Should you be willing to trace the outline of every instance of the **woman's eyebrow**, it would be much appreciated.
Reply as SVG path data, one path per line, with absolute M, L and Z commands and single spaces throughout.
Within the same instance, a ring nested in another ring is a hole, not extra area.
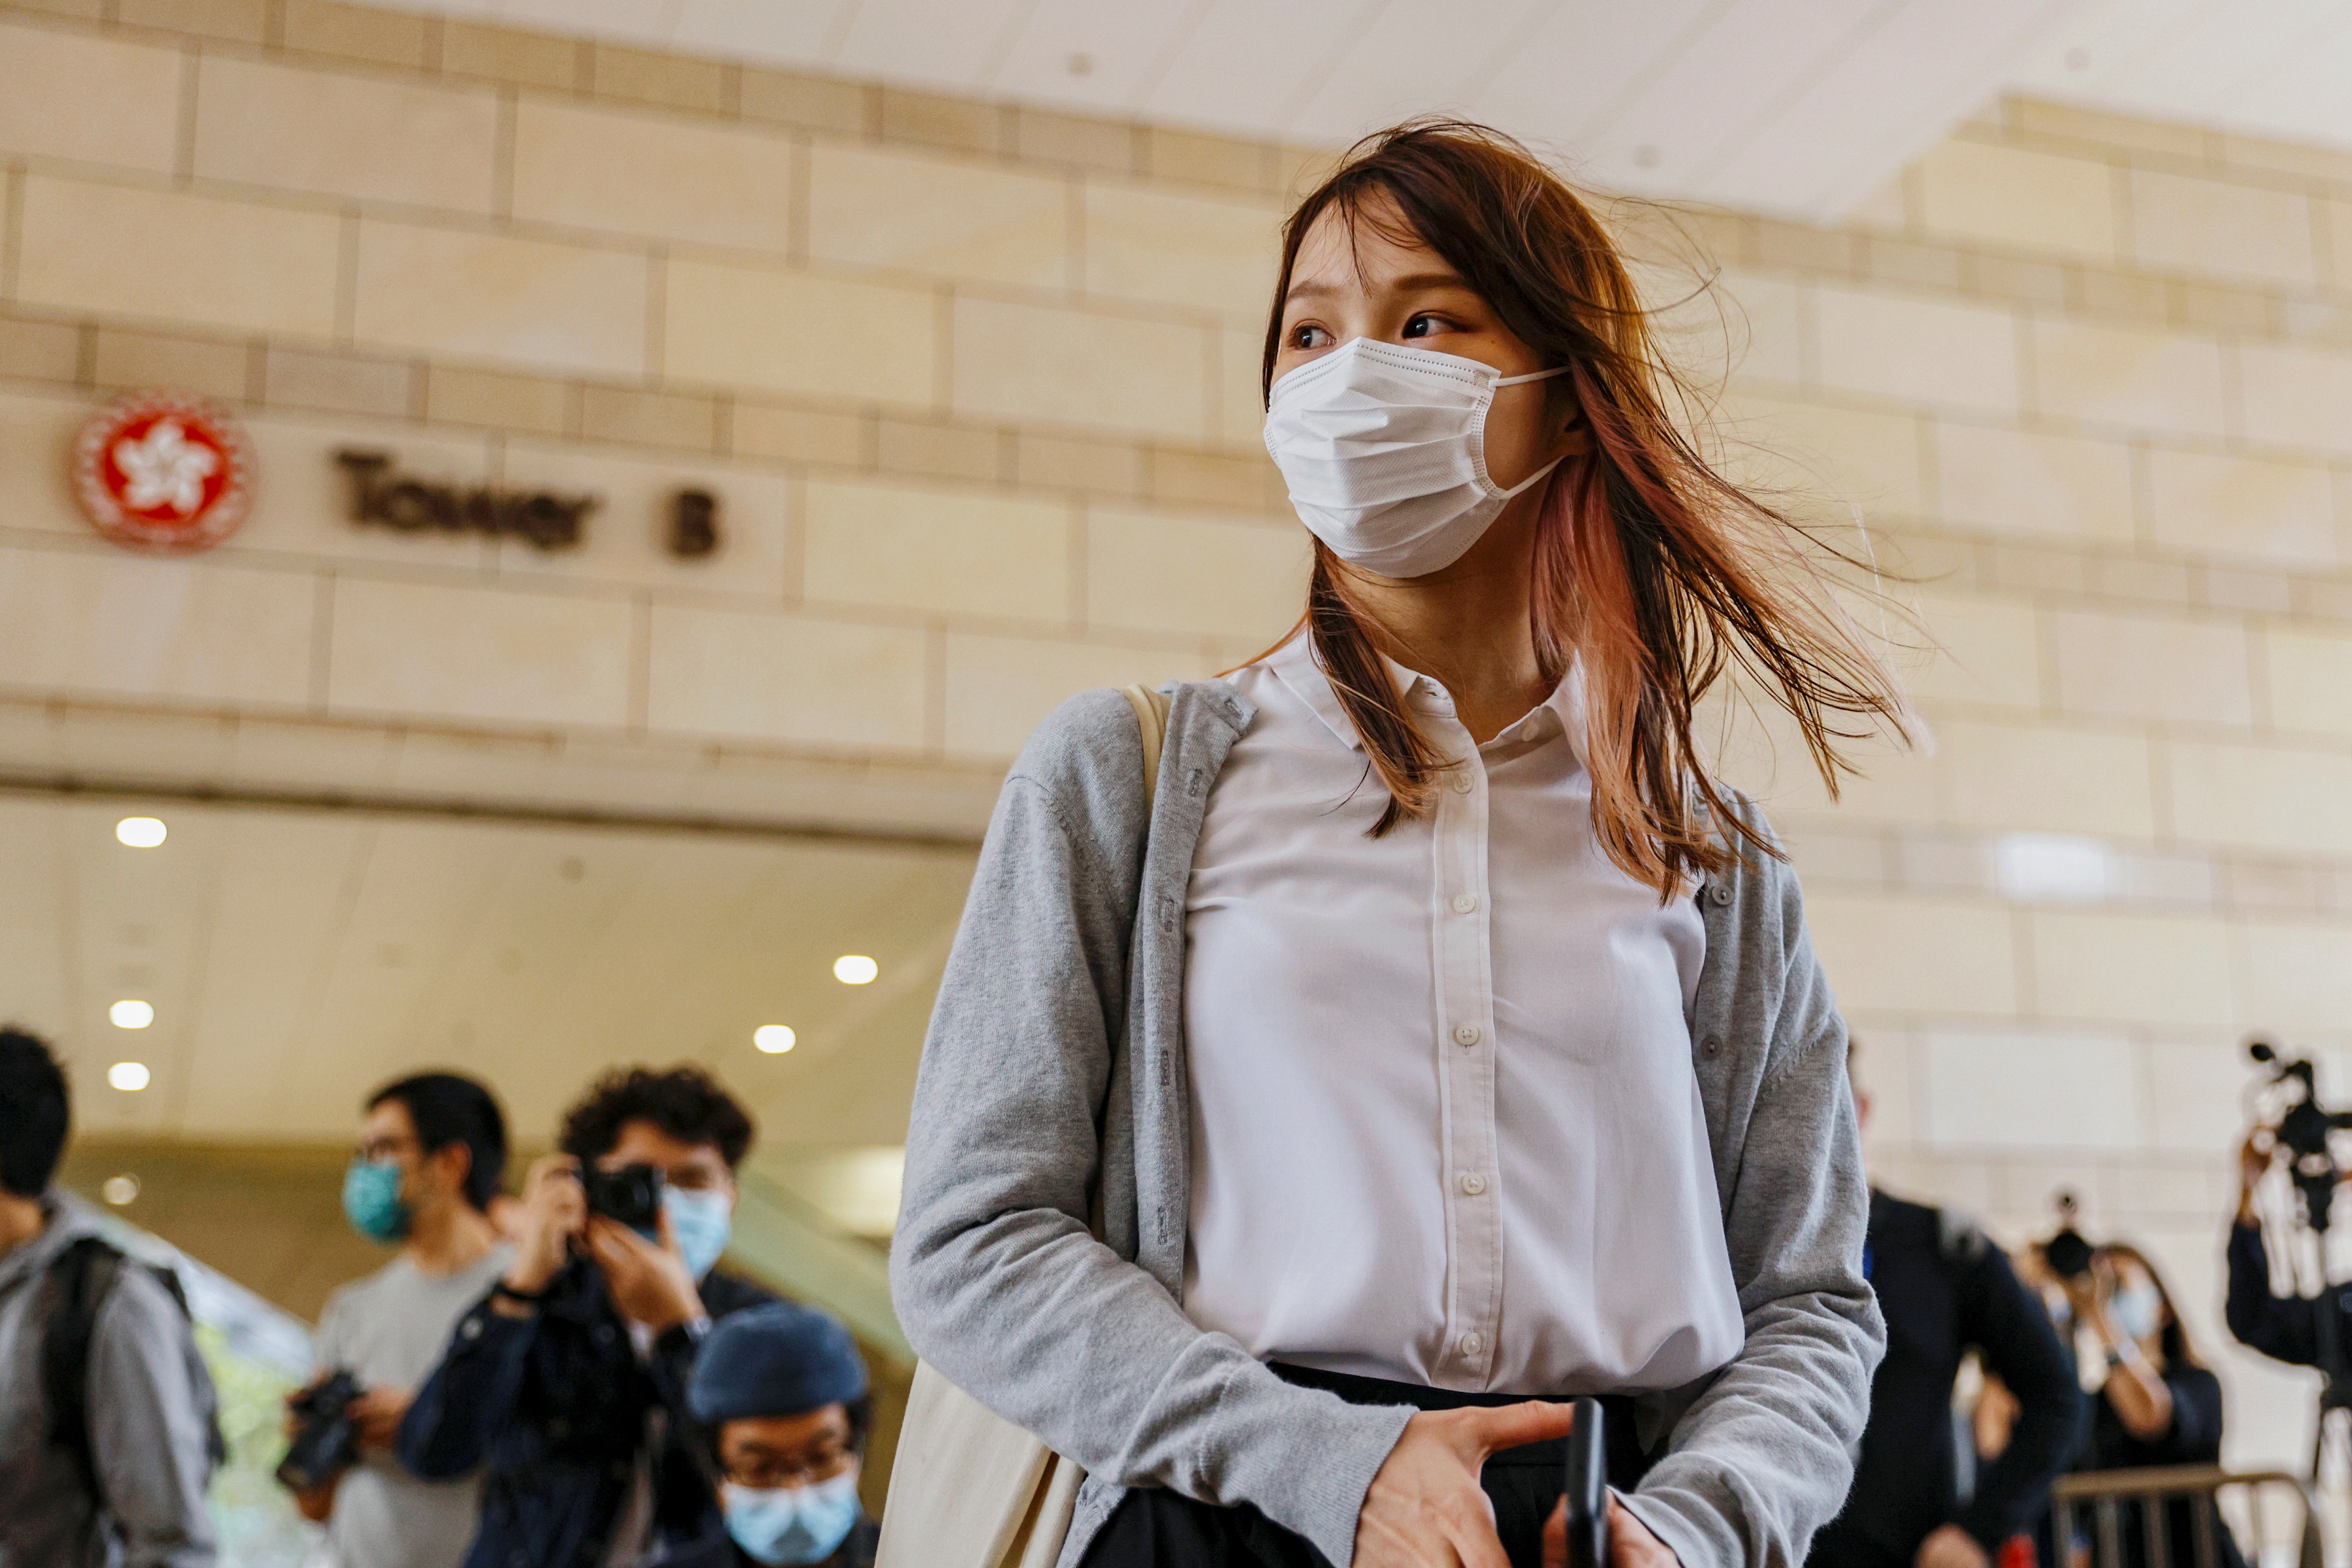
M 1385 281 L 1378 286 L 1379 291 L 1386 293 L 1413 292 L 1442 289 L 1468 289 L 1469 286 L 1460 276 L 1449 271 L 1410 274 Z M 1309 280 L 1294 284 L 1285 294 L 1285 303 L 1308 299 L 1338 297 L 1345 291 L 1335 283 Z

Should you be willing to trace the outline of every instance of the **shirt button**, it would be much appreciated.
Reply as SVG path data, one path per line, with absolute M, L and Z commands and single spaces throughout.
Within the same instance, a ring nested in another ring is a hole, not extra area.
M 1728 905 L 1732 897 L 1730 889 L 1725 883 L 1719 881 L 1711 885 L 1707 890 L 1708 900 L 1718 908 Z
M 1464 1335 L 1460 1342 L 1460 1348 L 1463 1354 L 1469 1357 L 1477 1357 L 1483 1350 L 1485 1343 L 1482 1335 L 1475 1331 Z
M 1467 914 L 1475 911 L 1478 906 L 1478 900 L 1476 896 L 1469 893 L 1462 893 L 1454 896 L 1451 901 L 1451 906 L 1454 912 Z
M 1713 1056 L 1718 1053 L 1721 1047 L 1721 1038 L 1715 1035 L 1707 1035 L 1702 1041 L 1702 1049 L 1705 1055 Z
M 1465 1047 L 1476 1045 L 1481 1037 L 1481 1031 L 1477 1026 L 1465 1024 L 1458 1026 L 1454 1032 L 1454 1037 L 1458 1044 Z
M 1466 768 L 1455 771 L 1452 779 L 1452 787 L 1455 793 L 1467 795 L 1474 789 L 1474 780 Z
M 1460 1180 L 1461 1190 L 1467 1195 L 1475 1196 L 1481 1194 L 1486 1189 L 1486 1184 L 1483 1175 L 1474 1173 L 1463 1175 Z

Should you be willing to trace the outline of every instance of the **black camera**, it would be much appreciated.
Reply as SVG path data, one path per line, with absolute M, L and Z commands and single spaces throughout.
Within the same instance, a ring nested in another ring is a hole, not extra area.
M 329 1484 L 358 1461 L 358 1432 L 349 1406 L 363 1390 L 352 1372 L 339 1369 L 327 1378 L 295 1395 L 289 1403 L 297 1425 L 286 1455 L 275 1473 L 280 1483 L 299 1492 L 313 1491 Z
M 2073 1192 L 2062 1191 L 2055 1197 L 2062 1227 L 2042 1244 L 2043 1258 L 2049 1268 L 2060 1279 L 2072 1282 L 2089 1276 L 2096 1249 L 2077 1229 L 2075 1224 L 2080 1206 Z
M 2304 1203 L 2305 1221 L 2317 1232 L 2328 1229 L 2334 1191 L 2341 1173 L 2331 1146 L 2331 1134 L 2352 1125 L 2352 1113 L 2326 1110 L 2320 1103 L 2314 1064 L 2307 1058 L 2284 1059 L 2269 1041 L 2257 1037 L 2247 1043 L 2252 1060 L 2271 1069 L 2271 1082 L 2281 1090 L 2279 1101 L 2263 1120 L 2284 1155 L 2291 1178 Z
M 657 1235 L 664 1182 L 661 1172 L 652 1165 L 633 1164 L 610 1173 L 586 1168 L 580 1173 L 589 1212 L 608 1217 L 646 1236 Z

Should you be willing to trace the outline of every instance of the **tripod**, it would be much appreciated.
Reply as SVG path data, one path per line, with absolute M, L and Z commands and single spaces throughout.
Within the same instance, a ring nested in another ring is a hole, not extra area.
M 2250 1058 L 2271 1069 L 2273 1083 L 2288 1086 L 2291 1096 L 2274 1131 L 2277 1149 L 2284 1154 L 2304 1226 L 2312 1233 L 2317 1266 L 2317 1289 L 2303 1292 L 2313 1311 L 2315 1366 L 2321 1375 L 2309 1480 L 2318 1488 L 2332 1430 L 2336 1434 L 2336 1448 L 2352 1467 L 2352 1366 L 2347 1366 L 2339 1294 L 2349 1289 L 2330 1282 L 2327 1244 L 2334 1196 L 2342 1172 L 2330 1149 L 2331 1133 L 2352 1126 L 2352 1113 L 2326 1110 L 2319 1104 L 2314 1066 L 2308 1058 L 2283 1060 L 2271 1042 L 2257 1037 L 2247 1044 Z

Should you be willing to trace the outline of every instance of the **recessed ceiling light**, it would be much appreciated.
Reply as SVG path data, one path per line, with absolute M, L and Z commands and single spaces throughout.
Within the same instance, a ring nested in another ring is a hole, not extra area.
M 791 1051 L 796 1043 L 796 1033 L 788 1026 L 777 1024 L 760 1026 L 754 1032 L 753 1038 L 756 1048 L 767 1054 L 780 1054 Z
M 158 847 L 165 842 L 168 833 L 166 824 L 159 818 L 148 816 L 130 816 L 118 822 L 115 831 L 117 840 L 124 846 L 142 848 Z
M 878 964 L 872 957 L 852 954 L 837 958 L 833 966 L 833 973 L 837 981 L 846 984 L 860 985 L 873 982 L 878 976 Z
M 102 1184 L 100 1191 L 106 1202 L 115 1206 L 124 1206 L 135 1200 L 140 1191 L 140 1183 L 134 1174 L 123 1173 L 108 1179 Z
M 133 1092 L 144 1089 L 151 1081 L 151 1071 L 144 1064 L 135 1061 L 121 1061 L 110 1068 L 107 1075 L 110 1085 L 120 1091 Z
M 109 1012 L 110 1019 L 115 1026 L 125 1029 L 141 1029 L 149 1026 L 154 1020 L 154 1010 L 151 1004 L 139 999 L 123 999 L 111 1004 Z

